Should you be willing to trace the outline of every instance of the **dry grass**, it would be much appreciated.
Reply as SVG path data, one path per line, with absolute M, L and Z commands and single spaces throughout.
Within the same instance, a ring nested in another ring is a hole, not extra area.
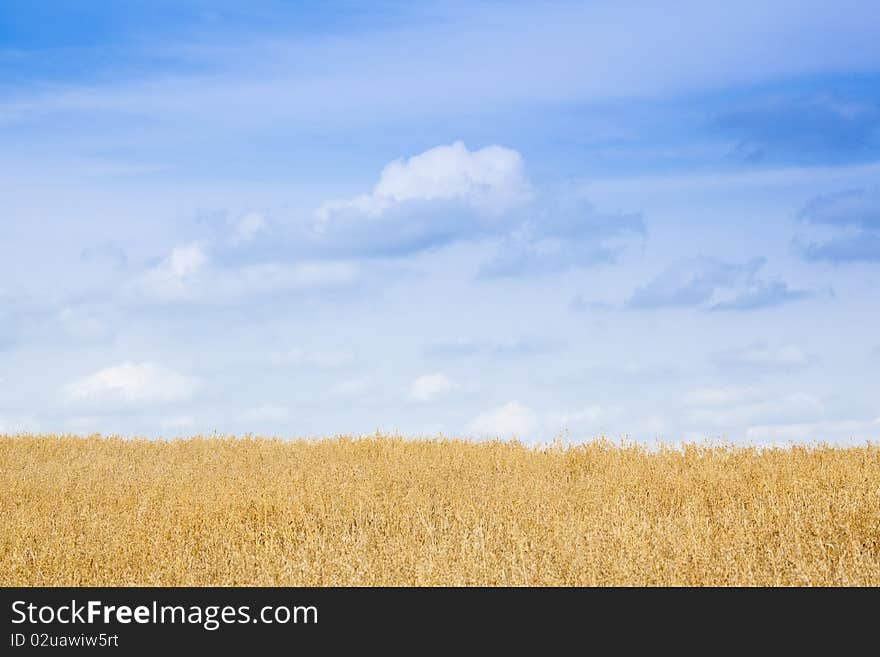
M 721 447 L 649 450 L 600 442 L 578 447 L 535 450 L 511 442 L 409 441 L 393 438 L 302 441 L 202 438 L 165 442 L 46 436 L 0 437 L 0 585 L 880 585 L 880 446 L 767 450 Z

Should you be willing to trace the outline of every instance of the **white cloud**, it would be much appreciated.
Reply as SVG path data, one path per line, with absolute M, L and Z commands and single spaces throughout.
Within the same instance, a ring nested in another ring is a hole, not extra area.
M 191 398 L 200 386 L 199 379 L 170 369 L 158 364 L 149 362 L 140 363 L 126 362 L 121 364 L 103 369 L 69 384 L 64 390 L 66 399 L 70 402 L 82 404 L 113 405 L 159 404 L 181 401 Z
M 524 175 L 524 160 L 516 151 L 497 145 L 493 145 L 474 151 L 469 151 L 462 141 L 457 141 L 450 145 L 443 145 L 430 149 L 407 160 L 401 158 L 386 165 L 373 192 L 374 199 L 393 201 L 451 199 L 463 200 L 492 209 L 500 209 L 521 203 L 530 196 L 530 186 Z
M 531 186 L 525 176 L 523 158 L 515 151 L 495 145 L 471 152 L 461 141 L 449 145 L 439 146 L 407 159 L 394 160 L 384 168 L 372 192 L 349 199 L 327 202 L 318 207 L 306 238 L 320 251 L 366 255 L 401 255 L 448 243 L 458 239 L 499 232 L 511 225 L 509 211 L 528 202 L 532 196 Z
M 251 212 L 246 214 L 234 225 L 230 239 L 230 243 L 234 246 L 240 246 L 252 242 L 260 233 L 267 232 L 269 228 L 269 224 L 263 215 L 255 212 Z
M 300 240 L 310 243 L 316 253 L 373 257 L 403 256 L 465 239 L 501 238 L 494 255 L 480 270 L 482 276 L 497 277 L 552 273 L 563 269 L 588 266 L 614 260 L 631 239 L 645 233 L 641 215 L 599 213 L 579 194 L 565 193 L 558 189 L 536 190 L 526 177 L 524 159 L 515 151 L 495 144 L 472 152 L 459 140 L 386 165 L 372 191 L 353 198 L 327 202 L 315 209 L 314 220 Z
M 240 415 L 240 420 L 244 422 L 278 422 L 283 421 L 289 418 L 289 411 L 287 408 L 271 404 L 264 404 L 247 410 Z
M 351 363 L 354 355 L 348 350 L 325 350 L 311 351 L 300 348 L 293 348 L 287 351 L 274 353 L 269 357 L 273 363 L 280 366 L 321 369 L 321 370 L 336 369 Z
M 497 212 L 520 204 L 529 199 L 532 191 L 524 173 L 524 161 L 517 151 L 494 145 L 470 152 L 463 142 L 457 141 L 450 145 L 437 146 L 407 159 L 401 158 L 386 165 L 382 171 L 378 182 L 371 193 L 347 200 L 324 203 L 317 211 L 318 229 L 341 211 L 353 210 L 368 216 L 379 216 L 396 205 L 410 201 L 458 201 L 491 212 Z
M 512 436 L 523 439 L 527 439 L 537 427 L 539 422 L 538 414 L 532 409 L 515 401 L 511 401 L 504 405 L 480 414 L 470 423 L 469 430 L 480 436 L 495 438 L 507 438 Z
M 444 373 L 439 372 L 420 376 L 412 382 L 409 392 L 409 399 L 413 401 L 424 402 L 432 401 L 449 393 L 461 387 Z
M 204 269 L 208 263 L 208 258 L 202 247 L 196 244 L 176 247 L 160 264 L 146 272 L 141 279 L 141 287 L 150 296 L 163 300 L 177 300 L 190 298 L 194 292 L 194 286 L 197 277 Z

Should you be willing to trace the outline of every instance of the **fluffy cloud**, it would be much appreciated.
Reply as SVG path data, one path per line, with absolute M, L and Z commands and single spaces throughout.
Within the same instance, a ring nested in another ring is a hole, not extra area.
M 335 216 L 349 210 L 368 217 L 380 216 L 397 205 L 413 201 L 457 201 L 485 211 L 496 213 L 519 205 L 528 199 L 531 193 L 524 171 L 524 160 L 516 151 L 496 145 L 490 146 L 471 152 L 462 141 L 448 145 L 440 145 L 408 159 L 402 158 L 391 162 L 382 170 L 379 180 L 371 193 L 348 200 L 326 203 L 317 210 L 320 223 L 332 222 Z
M 539 193 L 527 179 L 523 159 L 518 152 L 495 144 L 472 152 L 461 142 L 436 147 L 407 159 L 394 160 L 384 168 L 372 192 L 351 199 L 326 203 L 319 207 L 307 238 L 318 251 L 375 256 L 403 255 L 467 238 L 488 236 L 500 239 L 497 253 L 482 269 L 482 276 L 507 276 L 548 273 L 613 260 L 626 238 L 645 232 L 640 215 L 601 214 L 583 199 Z
M 497 251 L 479 271 L 482 277 L 516 276 L 551 273 L 613 261 L 632 238 L 645 235 L 641 215 L 601 213 L 575 192 L 539 191 L 527 179 L 523 157 L 514 150 L 496 144 L 472 151 L 459 141 L 391 162 L 384 167 L 372 191 L 353 198 L 327 202 L 319 206 L 309 220 L 272 224 L 262 213 L 250 212 L 236 219 L 224 214 L 199 217 L 208 234 L 204 241 L 179 246 L 140 278 L 139 290 L 151 298 L 166 301 L 201 300 L 325 284 L 345 284 L 354 278 L 352 259 L 404 256 L 465 239 L 492 239 Z
M 420 376 L 411 384 L 408 396 L 411 401 L 424 402 L 432 401 L 449 393 L 459 388 L 458 384 L 452 380 L 444 373 L 434 373 Z
M 538 426 L 539 420 L 538 414 L 532 409 L 515 401 L 511 401 L 497 408 L 479 414 L 469 425 L 469 430 L 480 437 L 501 438 L 515 437 L 520 438 L 528 438 Z
M 625 305 L 631 309 L 649 309 L 694 307 L 706 310 L 751 310 L 779 305 L 813 296 L 813 292 L 789 288 L 788 284 L 779 279 L 765 280 L 758 275 L 766 262 L 762 257 L 743 263 L 727 263 L 708 258 L 693 258 L 675 262 L 651 281 L 635 290 Z
M 444 244 L 459 238 L 498 230 L 507 220 L 507 212 L 526 203 L 531 197 L 531 187 L 524 173 L 524 161 L 516 151 L 495 145 L 471 151 L 461 141 L 449 145 L 439 146 L 412 157 L 393 161 L 384 168 L 372 192 L 350 199 L 325 203 L 317 209 L 309 237 L 317 247 L 329 251 L 356 252 L 361 255 L 396 255 Z
M 880 262 L 880 191 L 850 190 L 812 199 L 799 213 L 798 218 L 805 223 L 834 231 L 835 235 L 823 241 L 813 241 L 799 235 L 794 241 L 795 249 L 807 260 L 835 262 Z
M 103 369 L 69 384 L 64 391 L 67 401 L 75 404 L 106 406 L 120 406 L 161 404 L 183 401 L 192 397 L 201 385 L 199 379 L 173 370 L 152 362 L 137 363 L 127 362 Z

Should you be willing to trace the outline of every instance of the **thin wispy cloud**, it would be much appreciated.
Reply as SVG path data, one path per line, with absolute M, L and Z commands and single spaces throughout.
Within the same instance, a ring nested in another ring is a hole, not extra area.
M 419 21 L 416 13 L 399 28 L 370 30 L 355 41 L 299 35 L 296 40 L 242 38 L 233 31 L 185 48 L 156 47 L 167 65 L 132 80 L 113 77 L 103 85 L 90 78 L 82 85 L 18 95 L 0 105 L 0 118 L 16 122 L 61 113 L 124 114 L 206 126 L 250 127 L 285 121 L 338 122 L 353 118 L 349 108 L 358 107 L 358 120 L 375 122 L 404 114 L 436 115 L 471 112 L 480 107 L 525 103 L 572 102 L 679 93 L 772 78 L 871 69 L 880 54 L 863 2 L 848 0 L 831 7 L 826 3 L 779 1 L 745 10 L 736 6 L 686 2 L 674 15 L 654 4 L 639 5 L 637 22 L 627 5 L 555 3 L 538 7 L 523 4 L 500 13 L 492 5 L 456 6 L 437 10 L 446 20 Z M 296 26 L 296 14 L 286 16 L 288 26 Z M 694 51 L 702 56 L 681 64 Z M 653 63 L 648 73 L 643 64 L 648 58 Z
M 761 342 L 747 346 L 727 349 L 715 355 L 716 362 L 721 366 L 727 368 L 741 368 L 761 370 L 780 370 L 784 371 L 798 369 L 808 366 L 812 360 L 809 354 L 797 345 L 787 344 L 772 347 Z
M 463 358 L 480 356 L 505 357 L 524 357 L 548 354 L 559 348 L 559 344 L 538 337 L 518 338 L 503 338 L 483 339 L 462 337 L 437 341 L 427 345 L 424 350 L 426 355 L 438 358 Z
M 807 260 L 837 263 L 858 262 L 880 262 L 880 191 L 859 189 L 839 192 L 814 198 L 799 211 L 798 217 L 801 221 L 814 226 L 833 230 L 835 234 L 823 240 L 815 240 L 799 235 L 794 240 L 796 250 Z
M 636 288 L 627 302 L 625 307 L 635 310 L 647 310 L 669 308 L 696 308 L 712 311 L 747 311 L 776 306 L 815 296 L 814 291 L 793 288 L 783 280 L 763 278 L 760 273 L 767 261 L 763 258 L 758 258 L 742 263 L 726 262 L 705 258 L 693 258 L 675 262 L 647 283 Z
M 356 282 L 358 270 L 354 263 L 325 261 L 291 263 L 283 262 L 265 262 L 236 266 L 216 266 L 212 264 L 205 249 L 198 244 L 176 247 L 160 263 L 144 272 L 135 285 L 135 291 L 145 299 L 163 302 L 188 302 L 221 303 L 252 298 L 261 295 L 275 295 L 319 288 L 331 288 L 351 285 Z
M 869 161 L 880 153 L 880 95 L 871 100 L 836 98 L 825 94 L 806 98 L 772 98 L 761 103 L 726 111 L 716 119 L 717 128 L 735 140 L 733 153 L 744 160 L 754 163 L 786 161 L 790 162 Z

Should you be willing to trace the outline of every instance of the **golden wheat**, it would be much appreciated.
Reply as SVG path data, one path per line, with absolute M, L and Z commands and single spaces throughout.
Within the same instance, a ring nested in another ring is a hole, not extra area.
M 217 438 L 159 441 L 63 436 L 0 437 L 0 585 L 880 585 L 880 447 L 756 449 L 728 447 L 645 448 L 597 442 L 580 446 L 531 449 L 517 443 L 387 438 L 299 441 Z

